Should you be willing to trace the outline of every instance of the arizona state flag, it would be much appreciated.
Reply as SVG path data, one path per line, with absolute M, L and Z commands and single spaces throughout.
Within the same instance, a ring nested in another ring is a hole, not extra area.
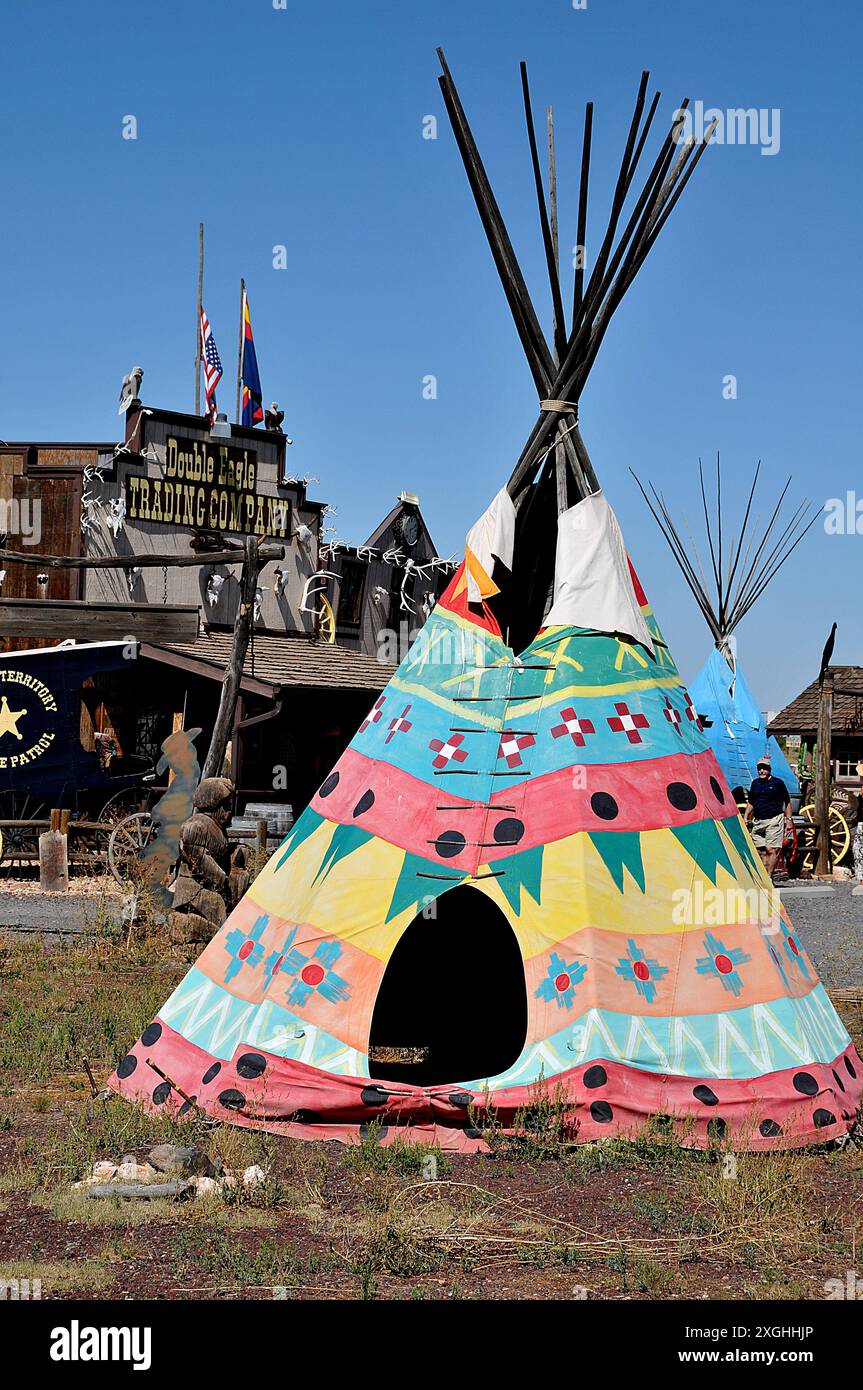
M 244 290 L 243 295 L 243 340 L 242 363 L 242 402 L 241 425 L 250 427 L 263 420 L 262 393 L 250 319 L 248 300 Z

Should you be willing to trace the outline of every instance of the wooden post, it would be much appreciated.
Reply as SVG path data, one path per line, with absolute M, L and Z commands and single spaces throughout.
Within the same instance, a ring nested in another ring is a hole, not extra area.
M 240 418 L 242 381 L 242 369 L 244 334 L 244 313 L 245 291 L 244 279 L 240 279 L 240 310 L 238 343 L 237 366 L 236 407 L 235 423 L 240 424 Z
M 249 644 L 254 612 L 254 604 L 259 572 L 258 544 L 253 536 L 245 539 L 245 557 L 242 568 L 240 597 L 234 624 L 232 648 L 222 685 L 219 706 L 210 745 L 201 775 L 202 779 L 220 775 L 233 725 L 235 709 L 241 683 L 243 667 Z
M 202 221 L 199 225 L 199 260 L 197 298 L 196 329 L 196 355 L 195 362 L 196 372 L 195 395 L 195 414 L 200 415 L 200 378 L 201 356 L 201 328 L 203 273 L 204 241 L 204 226 Z
M 266 855 L 268 839 L 268 823 L 266 819 L 258 819 L 256 826 L 256 850 L 259 854 Z
M 828 668 L 823 677 L 820 693 L 817 740 L 817 766 L 815 790 L 815 819 L 818 826 L 818 858 L 816 871 L 818 875 L 829 875 L 831 871 L 831 853 L 829 820 L 832 764 L 832 727 L 834 684 L 834 673 Z
M 43 892 L 68 892 L 69 885 L 68 874 L 68 850 L 67 833 L 70 811 L 53 808 L 50 813 L 50 830 L 38 836 L 40 879 L 40 887 Z

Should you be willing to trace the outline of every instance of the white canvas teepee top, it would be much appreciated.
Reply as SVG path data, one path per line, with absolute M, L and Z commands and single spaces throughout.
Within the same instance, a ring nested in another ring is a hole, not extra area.
M 634 589 L 623 539 L 616 517 L 605 496 L 599 491 L 583 499 L 558 517 L 554 600 L 544 625 L 571 625 L 607 633 L 621 633 L 644 645 L 654 654 L 653 643 Z

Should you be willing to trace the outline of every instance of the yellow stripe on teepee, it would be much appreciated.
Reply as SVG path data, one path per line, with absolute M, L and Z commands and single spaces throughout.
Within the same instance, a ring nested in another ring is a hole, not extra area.
M 645 885 L 644 893 L 625 867 L 621 892 L 586 831 L 544 846 L 540 905 L 522 888 L 519 914 L 514 913 L 496 877 L 478 878 L 474 885 L 491 897 L 500 906 L 516 934 L 523 957 L 530 958 L 589 926 L 624 935 L 673 934 L 704 930 L 703 909 L 711 911 L 711 929 L 737 922 L 744 900 L 756 918 L 768 904 L 764 885 L 752 880 L 729 838 L 722 837 L 735 874 L 719 867 L 715 883 L 698 866 L 668 828 L 642 832 L 641 848 Z M 507 862 L 499 860 L 491 867 L 499 871 Z M 746 899 L 734 895 L 734 889 L 748 892 Z M 691 899 L 680 896 L 689 891 Z
M 320 930 L 322 936 L 332 936 L 382 960 L 387 960 L 402 931 L 417 912 L 411 907 L 387 924 L 386 919 L 395 886 L 404 862 L 404 850 L 374 836 L 314 880 L 336 828 L 332 823 L 326 822 L 294 852 L 281 870 L 271 874 L 268 867 L 253 885 L 250 894 L 261 909 L 289 921 L 310 923 Z

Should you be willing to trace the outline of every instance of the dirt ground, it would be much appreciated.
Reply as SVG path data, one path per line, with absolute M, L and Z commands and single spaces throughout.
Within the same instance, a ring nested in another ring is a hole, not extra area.
M 826 1282 L 859 1268 L 863 1233 L 863 1150 L 853 1147 L 755 1155 L 684 1151 L 659 1133 L 646 1132 L 638 1141 L 573 1146 L 553 1106 L 517 1138 L 495 1139 L 489 1155 L 447 1156 L 405 1142 L 381 1148 L 373 1135 L 352 1148 L 276 1138 L 194 1119 L 187 1123 L 149 1118 L 118 1099 L 92 1099 L 82 1060 L 86 1057 L 99 1083 L 188 968 L 157 940 L 122 944 L 99 938 L 52 950 L 37 939 L 8 935 L 0 941 L 0 1277 L 42 1279 L 42 1297 L 108 1299 L 598 1299 L 824 1299 Z M 152 1144 L 168 1139 L 196 1143 L 231 1169 L 257 1162 L 269 1172 L 261 1187 L 232 1197 L 134 1203 L 88 1199 L 70 1190 L 95 1159 L 145 1155 Z M 839 1007 L 859 1046 L 863 1040 L 863 1005 L 845 990 Z

